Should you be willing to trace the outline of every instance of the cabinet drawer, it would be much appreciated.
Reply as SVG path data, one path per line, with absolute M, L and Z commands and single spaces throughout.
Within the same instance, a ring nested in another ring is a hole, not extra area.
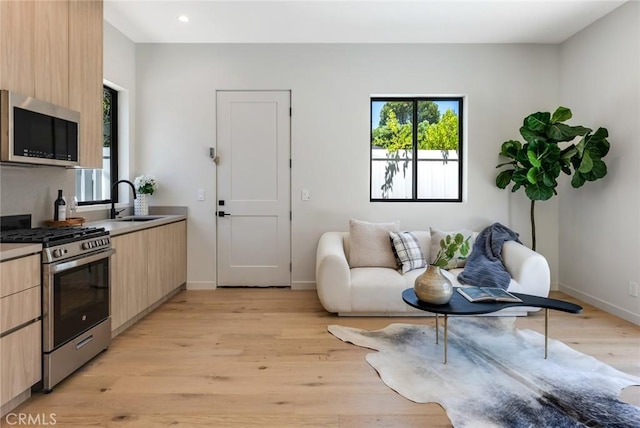
M 0 298 L 40 285 L 40 255 L 34 255 L 3 262 L 0 265 Z
M 41 322 L 38 321 L 0 339 L 0 374 L 0 397 L 2 397 L 0 405 L 3 405 L 41 380 L 41 364 L 42 358 L 41 349 Z
M 41 307 L 40 303 L 41 297 L 41 286 L 36 286 L 24 291 L 19 292 L 0 299 L 0 333 L 3 333 L 22 324 L 37 318 L 41 316 Z

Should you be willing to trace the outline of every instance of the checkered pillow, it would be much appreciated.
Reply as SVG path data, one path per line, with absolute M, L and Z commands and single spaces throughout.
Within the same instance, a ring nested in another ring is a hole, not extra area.
M 426 266 L 426 261 L 419 242 L 415 235 L 410 232 L 389 232 L 391 242 L 394 255 L 395 255 L 397 264 L 401 270 L 403 274 L 411 270 L 421 268 Z

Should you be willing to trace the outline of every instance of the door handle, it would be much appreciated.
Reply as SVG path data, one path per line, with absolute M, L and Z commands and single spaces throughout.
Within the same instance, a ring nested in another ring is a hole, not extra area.
M 218 216 L 220 217 L 231 216 L 231 214 L 230 213 L 226 213 L 223 211 L 218 211 Z

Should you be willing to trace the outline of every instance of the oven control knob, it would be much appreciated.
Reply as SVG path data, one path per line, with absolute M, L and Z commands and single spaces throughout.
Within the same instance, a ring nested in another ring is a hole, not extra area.
M 90 247 L 90 243 L 88 242 L 86 242 L 82 244 L 82 249 L 85 250 L 92 248 Z
M 54 258 L 58 258 L 62 256 L 63 254 L 63 250 L 61 249 L 54 249 L 53 252 L 53 256 Z

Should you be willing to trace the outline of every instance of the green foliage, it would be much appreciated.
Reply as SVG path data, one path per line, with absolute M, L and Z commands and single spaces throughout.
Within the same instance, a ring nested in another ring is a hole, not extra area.
M 441 268 L 445 268 L 458 251 L 459 251 L 462 256 L 466 258 L 470 250 L 470 236 L 465 239 L 463 234 L 458 233 L 453 236 L 448 235 L 440 241 L 440 249 L 436 256 L 432 265 L 437 266 Z
M 385 127 L 379 127 L 373 130 L 373 145 L 387 149 L 390 152 L 394 152 L 400 150 L 412 150 L 412 123 L 401 123 L 396 116 L 396 114 L 393 110 L 389 110 Z
M 562 123 L 572 117 L 571 109 L 560 107 L 552 114 L 545 112 L 537 112 L 526 117 L 519 132 L 525 141 L 524 145 L 520 141 L 512 140 L 504 142 L 501 147 L 500 155 L 511 160 L 500 164 L 496 168 L 508 167 L 496 176 L 496 186 L 504 190 L 512 182 L 512 193 L 523 187 L 526 195 L 532 202 L 537 200 L 544 201 L 556 195 L 557 180 L 561 172 L 572 176 L 571 185 L 577 189 L 589 181 L 594 181 L 604 177 L 608 171 L 602 158 L 609 152 L 608 132 L 606 128 L 599 128 L 592 134 L 592 129 L 581 126 L 572 126 Z M 532 208 L 531 214 L 534 248 L 535 250 L 535 227 Z M 570 143 L 562 149 L 559 143 Z M 577 137 L 581 137 L 577 144 L 572 143 Z
M 605 128 L 599 128 L 594 134 L 590 128 L 579 126 L 570 126 L 561 122 L 572 118 L 571 110 L 560 106 L 552 115 L 547 112 L 539 112 L 525 117 L 520 133 L 526 142 L 522 145 L 519 141 L 511 140 L 502 143 L 500 155 L 512 160 L 499 164 L 497 168 L 508 166 L 508 169 L 501 171 L 496 178 L 496 185 L 503 189 L 513 182 L 512 192 L 524 186 L 527 197 L 532 200 L 547 200 L 556 194 L 557 180 L 561 172 L 572 176 L 572 187 L 580 187 L 587 181 L 594 181 L 607 175 L 606 164 L 601 160 L 609 151 L 608 133 Z M 560 148 L 559 143 L 572 141 L 577 137 L 582 137 L 578 144 L 570 144 L 564 149 Z
M 413 104 L 409 101 L 391 101 L 385 103 L 380 112 L 379 128 L 386 126 L 388 121 L 390 112 L 393 112 L 399 123 L 404 124 L 412 122 L 413 114 Z M 440 113 L 437 104 L 432 101 L 418 101 L 418 123 L 424 122 L 435 123 L 440 120 Z
M 418 148 L 425 150 L 458 150 L 458 116 L 449 108 L 445 113 L 439 122 L 429 124 L 425 122 L 420 122 L 418 130 Z M 424 125 L 421 130 L 420 125 Z

